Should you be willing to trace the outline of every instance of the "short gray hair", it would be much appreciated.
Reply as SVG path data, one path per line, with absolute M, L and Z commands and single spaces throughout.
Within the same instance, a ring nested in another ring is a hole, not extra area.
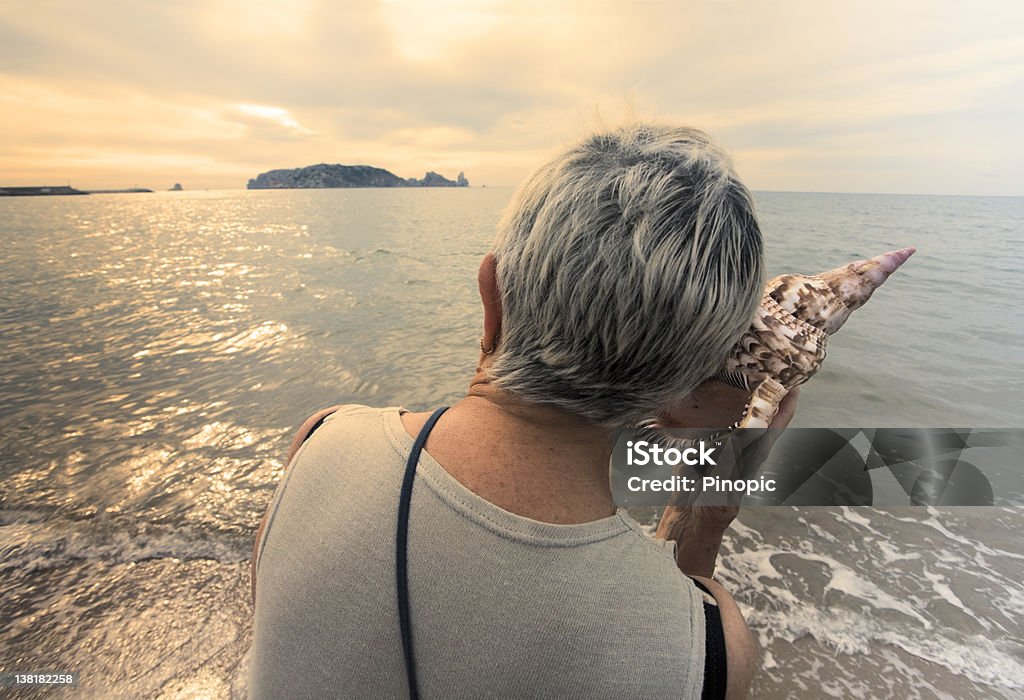
M 737 178 L 729 156 L 699 129 L 663 125 L 637 124 L 589 137 L 540 168 L 519 187 L 503 217 L 494 247 L 502 306 L 502 325 L 489 376 L 497 387 L 527 401 L 552 405 L 609 427 L 627 426 L 660 412 L 714 374 L 751 321 L 763 287 L 763 243 L 750 192 Z

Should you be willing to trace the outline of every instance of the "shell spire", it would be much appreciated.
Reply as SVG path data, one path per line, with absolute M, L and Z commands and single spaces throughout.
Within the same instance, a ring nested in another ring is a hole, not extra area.
M 877 288 L 917 250 L 907 247 L 811 276 L 799 274 L 784 274 L 769 281 L 753 322 L 734 347 L 717 377 L 752 392 L 752 397 L 744 417 L 737 423 L 737 427 L 767 427 L 778 408 L 778 404 L 790 389 L 803 383 L 819 370 L 824 359 L 827 337 L 839 330 L 853 312 L 865 304 Z

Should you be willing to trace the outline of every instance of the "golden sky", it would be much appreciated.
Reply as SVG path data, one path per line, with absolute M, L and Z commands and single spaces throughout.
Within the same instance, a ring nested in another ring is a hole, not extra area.
M 691 124 L 707 129 L 734 154 L 741 176 L 752 188 L 773 190 L 1024 195 L 1024 2 L 786 2 L 764 1 L 642 2 L 495 0 L 215 0 L 0 2 L 0 185 L 70 184 L 83 187 L 240 188 L 260 171 L 322 162 L 377 165 L 404 177 L 421 177 L 428 168 L 452 178 L 463 170 L 474 185 L 514 185 L 553 150 L 593 128 L 634 116 Z

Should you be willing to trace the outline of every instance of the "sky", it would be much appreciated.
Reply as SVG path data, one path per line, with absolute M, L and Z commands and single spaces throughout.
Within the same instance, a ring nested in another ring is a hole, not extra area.
M 70 184 L 79 188 L 170 187 L 178 181 L 187 189 L 238 189 L 262 171 L 321 163 L 371 164 L 411 178 L 433 169 L 452 179 L 462 170 L 473 185 L 512 186 L 564 146 L 594 131 L 634 119 L 690 124 L 707 130 L 732 153 L 741 178 L 754 190 L 991 195 L 1024 195 L 1024 2 L 727 1 L 339 0 L 198 0 L 57 2 L 0 0 L 0 185 Z

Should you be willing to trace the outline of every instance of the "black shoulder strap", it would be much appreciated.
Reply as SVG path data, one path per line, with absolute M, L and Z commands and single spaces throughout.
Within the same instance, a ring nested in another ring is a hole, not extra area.
M 726 646 L 721 613 L 718 605 L 704 601 L 703 606 L 705 617 L 705 639 L 706 643 L 702 700 L 723 700 L 726 696 L 728 672 Z M 706 585 L 691 576 L 690 578 L 698 588 L 713 599 L 713 595 Z
M 441 407 L 432 414 L 420 431 L 409 454 L 402 484 L 398 509 L 396 539 L 396 578 L 400 628 L 410 697 L 414 700 L 419 700 L 413 652 L 408 593 L 407 553 L 408 537 L 408 523 L 413 485 L 420 454 L 429 435 L 440 416 L 446 411 L 448 407 Z

